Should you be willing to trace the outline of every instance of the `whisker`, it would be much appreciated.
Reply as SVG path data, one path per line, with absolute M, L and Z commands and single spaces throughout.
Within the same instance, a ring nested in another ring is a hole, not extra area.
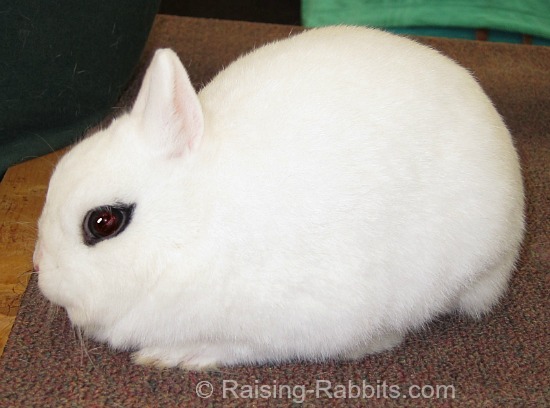
M 33 270 L 34 269 L 30 269 L 26 271 L 19 274 L 18 277 L 28 276 L 29 275 L 37 274 L 39 273 Z
M 96 350 L 98 347 L 92 349 L 88 351 L 87 345 L 86 338 L 82 332 L 82 328 L 78 326 L 72 325 L 67 319 L 64 323 L 71 325 L 72 330 L 75 342 L 80 346 L 80 363 L 83 368 L 84 366 L 84 357 L 87 357 L 90 363 L 95 370 L 97 368 L 90 354 L 90 352 Z M 49 304 L 48 314 L 44 322 L 44 325 L 51 326 L 57 314 L 61 307 L 50 302 L 45 298 L 43 298 L 44 302 Z M 40 273 L 38 272 L 29 272 L 32 273 Z
M 33 221 L 14 221 L 8 222 L 10 221 L 4 222 L 3 221 L 3 225 L 8 225 L 6 226 L 14 225 L 21 226 L 27 228 L 32 229 L 36 231 L 38 230 L 36 223 L 36 220 L 31 220 Z
M 96 369 L 97 368 L 87 348 L 86 340 L 83 334 L 82 333 L 82 329 L 79 327 L 75 326 L 74 328 L 81 347 L 81 365 L 84 366 L 84 356 L 86 356 L 94 369 Z
M 36 225 L 36 222 L 26 221 L 16 221 L 11 224 L 13 224 L 25 227 L 26 228 L 32 229 L 34 231 L 38 231 L 38 229 Z
M 52 153 L 55 153 L 55 150 L 51 145 L 45 138 L 40 135 L 35 133 L 34 136 L 35 136 L 43 141 L 50 149 Z
M 36 155 L 31 155 L 23 156 L 20 161 L 39 159 L 47 164 L 49 168 L 54 169 L 61 156 L 59 152 L 59 151 L 54 150 L 51 145 L 40 136 L 36 135 L 38 137 L 42 139 L 49 148 L 50 149 L 52 153 L 54 153 L 55 157 L 53 160 L 45 154 L 40 156 Z
M 83 367 L 84 363 L 84 350 L 85 348 L 83 343 L 83 339 L 82 332 L 80 328 L 76 326 L 73 326 L 73 330 L 74 336 L 78 343 L 80 347 L 80 363 Z
M 55 318 L 60 308 L 58 305 L 55 305 L 49 302 L 50 308 L 49 306 L 46 322 L 49 324 L 47 325 L 51 325 L 51 324 Z
M 28 285 L 30 278 L 33 274 L 37 274 L 38 276 L 38 273 L 31 269 L 21 273 L 17 276 L 17 282 L 13 287 L 13 292 L 16 293 L 16 288 L 25 291 Z

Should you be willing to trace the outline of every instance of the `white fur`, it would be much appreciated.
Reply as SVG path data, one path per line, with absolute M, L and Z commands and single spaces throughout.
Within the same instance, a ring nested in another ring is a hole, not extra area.
M 356 358 L 397 345 L 408 330 L 421 326 L 439 314 L 459 310 L 474 316 L 487 312 L 503 294 L 517 258 L 523 232 L 523 189 L 517 155 L 504 123 L 476 81 L 452 60 L 410 40 L 367 28 L 335 27 L 317 29 L 262 47 L 231 64 L 197 95 L 174 52 L 160 49 L 154 57 L 133 110 L 103 130 L 79 143 L 62 159 L 54 173 L 41 219 L 35 261 L 40 269 L 39 286 L 47 298 L 65 307 L 73 323 L 90 335 L 117 348 L 137 350 L 136 362 L 200 369 L 210 366 L 297 359 Z M 133 220 L 122 234 L 92 246 L 82 243 L 82 220 L 88 209 L 116 202 L 136 203 Z

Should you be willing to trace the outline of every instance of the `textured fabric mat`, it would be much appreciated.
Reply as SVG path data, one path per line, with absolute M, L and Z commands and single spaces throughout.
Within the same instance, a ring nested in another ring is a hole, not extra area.
M 452 57 L 473 71 L 504 117 L 512 132 L 521 157 L 526 187 L 528 229 L 518 271 L 514 274 L 509 292 L 500 306 L 479 322 L 456 316 L 445 316 L 432 323 L 423 331 L 413 334 L 397 349 L 356 362 L 297 363 L 269 366 L 231 367 L 208 373 L 184 372 L 178 369 L 162 370 L 132 365 L 128 352 L 115 353 L 103 345 L 87 341 L 85 351 L 62 310 L 54 313 L 37 289 L 35 279 L 31 280 L 10 338 L 0 362 L 0 407 L 55 406 L 167 407 L 172 406 L 291 406 L 305 400 L 305 406 L 394 406 L 428 406 L 541 407 L 550 405 L 549 382 L 550 365 L 548 347 L 550 336 L 549 308 L 550 224 L 549 204 L 550 190 L 550 48 L 494 44 L 441 39 L 422 39 L 427 43 Z M 199 88 L 221 68 L 241 53 L 272 39 L 287 36 L 295 27 L 158 16 L 143 58 L 144 65 L 155 48 L 170 46 L 177 51 L 188 69 L 193 82 Z M 124 106 L 134 97 L 139 82 L 139 74 L 119 105 Z M 423 393 L 426 398 L 416 398 Z

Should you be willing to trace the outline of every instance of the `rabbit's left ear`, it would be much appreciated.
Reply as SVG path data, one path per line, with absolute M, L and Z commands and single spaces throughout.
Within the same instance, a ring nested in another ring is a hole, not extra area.
M 147 70 L 140 90 L 131 112 L 131 116 L 137 117 L 145 129 L 146 136 L 156 149 L 160 148 L 171 157 L 182 156 L 198 144 L 202 136 L 204 127 L 202 109 L 196 93 L 190 81 L 186 71 L 175 52 L 169 49 L 158 49 L 155 54 L 150 65 Z

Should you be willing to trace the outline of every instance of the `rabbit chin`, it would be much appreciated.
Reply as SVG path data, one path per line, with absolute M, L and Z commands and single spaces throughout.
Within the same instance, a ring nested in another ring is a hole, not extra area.
M 84 309 L 80 307 L 64 307 L 70 320 L 72 325 L 78 328 L 88 337 L 94 338 L 99 341 L 106 341 L 105 332 L 106 331 L 102 329 L 102 325 L 92 321 L 89 317 L 88 313 Z
M 113 349 L 121 351 L 133 349 L 139 346 L 139 341 L 143 337 L 138 335 L 138 340 L 127 333 L 119 333 L 113 331 L 113 327 L 106 322 L 99 318 L 91 316 L 90 310 L 80 307 L 64 307 L 73 327 L 77 328 L 86 338 L 102 343 L 106 344 Z M 133 334 L 132 326 L 127 329 Z

